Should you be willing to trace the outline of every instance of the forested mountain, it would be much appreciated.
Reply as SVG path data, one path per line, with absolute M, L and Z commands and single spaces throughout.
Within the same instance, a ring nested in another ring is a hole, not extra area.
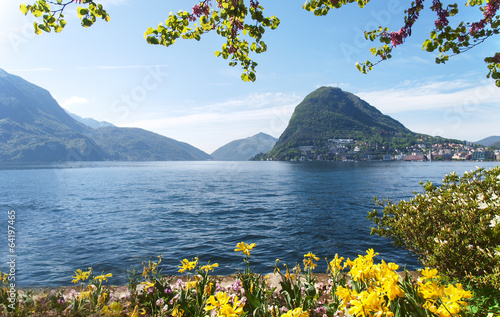
M 47 90 L 30 83 L 20 77 L 8 73 L 0 69 L 0 161 L 6 162 L 11 161 L 29 162 L 42 161 L 79 161 L 112 160 L 203 160 L 212 159 L 209 155 L 200 150 L 189 145 L 142 129 L 133 129 L 110 127 L 93 129 L 73 119 L 56 101 Z
M 248 160 L 253 157 L 257 154 L 262 153 L 266 153 L 270 151 L 276 143 L 277 139 L 267 134 L 263 133 L 259 133 L 253 136 L 243 139 L 233 141 L 219 148 L 210 155 L 216 160 L 225 161 L 244 161 Z
M 383 114 L 377 109 L 353 94 L 334 87 L 321 87 L 311 93 L 296 107 L 287 127 L 268 156 L 278 159 L 282 159 L 291 153 L 296 154 L 299 146 L 323 146 L 330 139 L 345 139 L 368 140 L 374 137 L 378 137 L 382 140 L 398 137 L 412 136 L 412 132 L 399 122 L 388 116 Z

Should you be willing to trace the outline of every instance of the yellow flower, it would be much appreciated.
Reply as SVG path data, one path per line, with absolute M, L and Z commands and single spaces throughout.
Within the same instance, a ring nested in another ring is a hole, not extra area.
M 422 296 L 426 299 L 434 299 L 443 297 L 444 293 L 444 286 L 440 285 L 435 281 L 429 281 L 424 284 L 420 283 L 418 285 L 418 290 Z
M 180 266 L 177 267 L 181 268 L 178 270 L 178 272 L 183 273 L 187 270 L 189 271 L 195 268 L 198 262 L 197 258 L 195 261 L 188 261 L 187 259 L 183 259 Z
M 108 294 L 104 292 L 99 296 L 98 301 L 98 303 L 102 306 L 104 306 L 106 298 Z
M 122 309 L 121 304 L 118 302 L 113 302 L 108 306 L 104 306 L 102 310 L 100 311 L 102 312 L 107 316 L 117 316 L 121 315 Z
M 217 263 L 215 263 L 211 265 L 209 264 L 206 265 L 201 267 L 200 270 L 204 270 L 206 272 L 213 271 L 215 267 L 219 267 L 219 264 Z
M 84 291 L 86 292 L 82 291 L 79 295 L 78 298 L 79 300 L 83 300 L 87 298 L 90 298 L 91 291 L 90 290 L 88 291 Z
M 131 317 L 138 317 L 139 312 L 138 311 L 138 305 L 135 305 L 134 309 L 130 315 L 128 316 Z
M 107 281 L 108 279 L 108 277 L 112 277 L 113 276 L 112 273 L 107 273 L 109 274 L 101 275 L 94 277 L 94 280 L 99 280 L 100 284 L 101 283 L 104 281 L 102 280 Z
M 312 271 L 313 270 L 318 266 L 314 263 L 313 259 L 314 260 L 318 261 L 319 259 L 316 255 L 310 252 L 306 254 L 305 253 L 303 261 L 304 265 L 304 270 L 307 270 L 309 267 Z
M 309 313 L 308 312 L 304 312 L 303 313 L 302 308 L 295 308 L 294 310 L 290 310 L 286 313 L 281 315 L 281 317 L 309 317 Z
M 310 252 L 306 254 L 305 253 L 304 258 L 310 257 L 309 258 L 315 259 L 314 260 L 318 261 L 319 259 L 316 255 Z
M 226 304 L 221 307 L 220 306 L 219 316 L 234 317 L 240 316 L 243 312 L 243 308 L 244 304 L 243 306 L 240 300 L 239 302 L 237 296 L 235 296 L 233 301 L 233 305 L 231 306 L 230 304 Z
M 335 254 L 335 256 L 333 260 L 329 262 L 328 270 L 333 273 L 335 274 L 338 271 L 342 270 L 345 266 L 346 265 L 342 266 L 341 263 L 344 259 L 343 257 L 338 258 L 338 254 Z
M 90 275 L 92 270 L 86 271 L 82 271 L 81 269 L 77 269 L 75 272 L 75 276 L 71 276 L 73 277 L 72 283 L 78 283 L 79 281 L 83 281 L 82 282 L 89 278 Z
M 207 301 L 209 305 L 205 306 L 205 311 L 209 311 L 214 309 L 217 311 L 219 311 L 221 307 L 227 304 L 229 300 L 229 298 L 225 292 L 219 292 L 214 295 L 211 295 Z
M 250 252 L 256 245 L 255 243 L 249 244 L 243 243 L 245 242 L 241 242 L 236 245 L 235 253 L 240 251 L 248 257 L 250 256 Z
M 425 267 L 427 268 L 425 268 L 419 271 L 423 276 L 422 280 L 430 279 L 435 278 L 440 278 L 440 276 L 436 274 L 438 273 L 437 269 L 432 269 Z
M 179 309 L 179 306 L 181 305 L 176 305 L 172 313 L 172 316 L 175 317 L 182 317 L 184 313 L 184 310 L 183 309 Z
M 304 266 L 304 270 L 307 270 L 309 267 L 312 271 L 313 270 L 317 267 L 317 264 L 314 263 L 312 258 L 308 258 L 303 260 Z
M 146 278 L 149 274 L 151 271 L 153 274 L 157 274 L 157 268 L 158 266 L 161 262 L 162 258 L 161 254 L 158 256 L 159 260 L 158 262 L 151 262 L 151 258 L 150 261 L 149 259 L 148 266 L 145 265 L 145 262 L 143 262 L 143 271 L 142 276 Z
M 146 291 L 150 288 L 155 286 L 155 284 L 156 283 L 147 281 L 145 282 L 141 282 L 142 285 L 145 285 L 144 290 L 146 290 Z
M 354 290 L 351 291 L 351 290 L 342 286 L 339 286 L 336 291 L 335 294 L 336 295 L 342 300 L 344 309 L 357 295 L 357 292 Z
M 192 288 L 195 288 L 197 284 L 197 281 L 188 281 L 185 285 L 185 289 L 188 290 Z
M 210 282 L 206 285 L 205 285 L 204 289 L 204 293 L 206 294 L 210 294 L 212 290 L 212 288 L 214 284 L 211 282 Z

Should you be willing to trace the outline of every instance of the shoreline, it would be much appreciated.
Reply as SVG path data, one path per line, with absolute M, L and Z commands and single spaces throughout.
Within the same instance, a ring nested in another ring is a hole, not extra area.
M 18 295 L 25 295 L 31 292 L 33 296 L 37 297 L 44 296 L 53 291 L 57 292 L 62 291 L 63 296 L 68 296 L 73 289 L 78 293 L 81 289 L 81 284 L 76 284 L 67 286 L 27 287 L 17 287 Z M 113 293 L 115 298 L 119 299 L 127 297 L 130 294 L 128 290 L 128 285 L 114 285 L 103 285 L 104 288 L 108 290 L 110 294 Z M 219 275 L 211 276 L 221 287 L 226 288 L 231 285 L 237 280 L 238 276 L 237 274 L 232 274 L 230 275 Z M 280 286 L 281 276 L 278 274 L 270 273 L 268 274 L 262 274 L 262 277 L 267 278 L 268 276 L 270 286 L 275 287 L 280 291 Z M 170 286 L 174 286 L 178 280 L 182 280 L 184 283 L 193 278 L 195 274 L 187 276 L 188 275 L 166 275 L 167 279 L 171 280 Z M 317 279 L 317 283 L 321 283 L 328 284 L 328 280 L 330 279 L 330 275 L 326 273 L 312 273 Z M 413 280 L 417 280 L 422 274 L 418 271 L 407 271 Z M 405 274 L 405 271 L 400 271 L 399 274 L 400 278 L 404 278 Z M 143 289 L 144 285 L 138 283 L 137 288 L 139 291 Z

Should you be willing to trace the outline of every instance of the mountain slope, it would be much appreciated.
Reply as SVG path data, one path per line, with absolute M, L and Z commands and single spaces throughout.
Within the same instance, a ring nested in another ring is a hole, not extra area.
M 105 158 L 105 153 L 96 145 L 94 141 L 84 134 L 90 129 L 74 120 L 60 107 L 48 91 L 26 81 L 20 77 L 11 75 L 0 69 L 0 161 L 55 161 L 78 160 L 101 160 Z
M 484 146 L 492 146 L 497 143 L 500 142 L 500 136 L 492 136 L 485 138 L 475 142 L 473 142 Z
M 47 90 L 30 83 L 20 77 L 12 75 L 0 69 L 0 161 L 40 162 L 57 161 L 144 160 L 204 160 L 212 158 L 207 154 L 187 144 L 141 129 L 118 128 L 113 127 L 93 129 L 73 119 L 56 101 Z
M 206 153 L 186 143 L 180 142 L 140 128 L 129 128 L 105 127 L 103 128 L 95 129 L 89 134 L 92 138 L 108 155 L 108 159 L 112 160 L 129 161 L 143 160 L 152 161 L 169 161 L 192 160 L 209 160 L 213 158 Z
M 366 139 L 374 135 L 382 135 L 386 137 L 392 137 L 403 134 L 413 134 L 399 122 L 384 114 L 355 95 L 337 88 L 329 87 L 321 87 L 311 93 L 296 107 L 288 125 L 271 152 L 269 156 L 280 159 L 290 151 L 294 151 L 300 146 L 316 145 L 321 146 L 325 144 L 328 139 L 339 138 Z
M 215 160 L 224 161 L 244 161 L 248 160 L 257 154 L 262 153 L 266 153 L 270 151 L 276 143 L 277 139 L 267 134 L 263 133 L 259 133 L 253 136 L 244 139 L 236 140 L 230 142 L 214 151 L 211 155 Z
M 98 121 L 92 118 L 84 118 L 65 110 L 72 118 L 81 123 L 91 128 L 95 129 L 105 127 L 115 126 L 114 125 L 108 122 L 104 121 Z

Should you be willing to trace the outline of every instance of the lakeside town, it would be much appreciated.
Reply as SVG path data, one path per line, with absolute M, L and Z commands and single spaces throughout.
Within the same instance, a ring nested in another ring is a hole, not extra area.
M 493 147 L 487 147 L 466 141 L 461 142 L 449 142 L 429 144 L 425 142 L 417 143 L 413 145 L 402 148 L 393 148 L 377 143 L 362 142 L 351 139 L 329 139 L 326 145 L 320 147 L 314 146 L 299 146 L 300 154 L 289 160 L 294 161 L 308 161 L 315 160 L 338 161 L 364 161 L 368 160 L 399 161 L 450 161 L 454 160 L 459 161 L 469 160 L 476 161 L 500 161 L 500 149 Z

